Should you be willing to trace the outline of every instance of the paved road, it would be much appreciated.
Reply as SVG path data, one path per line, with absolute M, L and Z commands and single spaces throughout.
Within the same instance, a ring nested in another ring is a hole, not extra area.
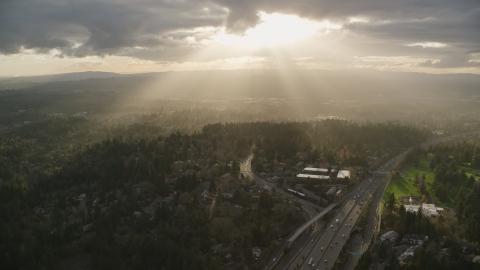
M 313 249 L 309 253 L 307 257 L 312 259 L 312 264 L 309 264 L 310 259 L 304 261 L 298 269 L 315 269 L 320 267 L 324 269 L 329 269 L 334 266 L 335 261 L 349 237 L 355 223 L 359 217 L 365 205 L 378 187 L 380 183 L 380 177 L 377 176 L 367 180 L 360 184 L 356 189 L 357 192 L 351 195 L 346 202 L 333 219 L 328 225 L 327 230 L 321 237 Z
M 386 184 L 386 175 L 375 175 L 361 183 L 343 196 L 346 202 L 341 208 L 332 220 L 332 222 L 324 233 L 312 235 L 312 241 L 315 245 L 296 245 L 293 251 L 299 254 L 293 261 L 286 264 L 281 264 L 276 269 L 318 269 L 316 268 L 331 269 L 343 246 L 347 241 L 353 226 L 368 201 L 378 188 L 383 189 Z M 389 171 L 401 156 L 399 155 L 388 161 L 384 165 L 380 167 L 379 171 Z M 376 192 L 375 200 L 381 200 L 382 196 L 382 192 Z M 370 238 L 373 237 L 373 232 L 370 232 Z M 313 265 L 309 264 L 311 257 Z M 362 243 L 362 249 L 366 249 L 363 245 Z M 338 218 L 338 224 L 335 222 Z M 377 216 L 372 214 L 370 216 Z
M 286 255 L 284 260 L 280 264 L 277 256 L 265 266 L 265 269 L 271 269 L 275 267 L 278 269 L 331 269 L 343 246 L 347 241 L 354 224 L 365 206 L 365 203 L 374 195 L 372 209 L 369 216 L 369 225 L 365 231 L 365 238 L 361 245 L 356 248 L 365 252 L 371 239 L 379 232 L 381 220 L 381 201 L 387 185 L 388 185 L 386 172 L 391 171 L 396 163 L 406 151 L 389 160 L 376 171 L 385 173 L 382 175 L 377 175 L 363 182 L 343 196 L 346 201 L 326 229 L 322 229 L 317 222 L 302 235 L 304 236 L 298 238 L 292 251 Z M 274 184 L 265 181 L 260 178 L 251 172 L 250 164 L 253 154 L 246 159 L 241 168 L 244 175 L 249 176 L 256 181 L 259 186 L 267 185 L 274 189 Z M 421 144 L 421 147 L 425 147 L 457 138 L 457 137 L 480 133 L 480 131 L 477 131 L 435 139 Z M 310 202 L 296 198 L 303 206 L 318 207 L 318 206 Z M 358 258 L 351 260 L 347 266 L 349 270 L 356 265 Z M 287 196 L 292 196 L 282 190 L 276 190 Z M 277 252 L 278 256 L 283 253 L 283 248 Z M 313 265 L 309 264 L 311 257 Z M 338 219 L 338 223 L 334 221 Z
M 324 209 L 318 205 L 306 200 L 304 200 L 289 193 L 281 189 L 277 189 L 275 184 L 266 181 L 261 178 L 251 171 L 251 161 L 253 158 L 253 154 L 251 154 L 246 158 L 240 162 L 240 169 L 242 173 L 243 173 L 245 177 L 249 177 L 255 181 L 259 187 L 263 187 L 268 186 L 271 190 L 275 190 L 286 197 L 290 198 L 295 201 L 297 201 L 303 205 L 307 205 L 315 209 L 322 210 L 320 209 Z

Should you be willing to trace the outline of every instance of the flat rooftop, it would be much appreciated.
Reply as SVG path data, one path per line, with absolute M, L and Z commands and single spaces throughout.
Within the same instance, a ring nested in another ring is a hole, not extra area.
M 305 170 L 304 171 L 320 172 L 326 172 L 324 173 L 328 172 L 328 169 L 322 168 L 314 168 L 308 167 L 303 169 Z
M 337 176 L 337 178 L 342 178 L 349 177 L 350 179 L 350 171 L 348 170 L 339 170 Z
M 319 175 L 303 174 L 298 174 L 297 177 L 300 178 L 304 178 L 321 179 L 329 179 L 329 176 L 325 175 Z

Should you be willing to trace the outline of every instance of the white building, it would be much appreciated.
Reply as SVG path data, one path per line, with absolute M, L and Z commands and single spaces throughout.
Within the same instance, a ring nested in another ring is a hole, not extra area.
M 337 179 L 343 179 L 347 177 L 350 178 L 350 171 L 348 170 L 339 170 L 337 175 Z
M 380 241 L 382 242 L 387 240 L 388 241 L 392 241 L 392 242 L 396 240 L 398 236 L 398 235 L 399 234 L 394 231 L 390 231 L 384 234 L 380 237 Z
M 438 214 L 437 209 L 434 204 L 422 204 L 422 212 L 424 215 L 431 216 L 437 216 Z
M 443 211 L 444 209 L 440 207 L 436 207 L 435 204 L 427 204 L 423 203 L 421 207 L 422 209 L 422 213 L 427 216 L 432 217 L 437 216 L 439 211 Z M 417 213 L 420 207 L 420 205 L 405 205 L 406 211 L 408 212 Z
M 320 179 L 329 179 L 329 176 L 327 175 L 320 175 L 304 174 L 299 174 L 298 173 L 297 178 L 303 178 Z
M 418 205 L 405 205 L 406 211 L 408 212 L 417 213 L 419 208 L 421 207 Z
M 322 168 L 315 168 L 307 167 L 303 169 L 305 170 L 303 171 L 307 172 L 311 172 L 326 173 L 324 174 L 328 173 L 328 169 Z

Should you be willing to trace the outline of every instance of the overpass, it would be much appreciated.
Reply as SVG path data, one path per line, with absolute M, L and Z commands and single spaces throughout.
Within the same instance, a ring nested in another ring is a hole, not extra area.
M 290 236 L 287 240 L 290 244 L 294 242 L 298 237 L 301 234 L 309 227 L 320 218 L 322 217 L 339 204 L 336 203 L 332 203 L 322 211 L 305 223 L 300 227 L 296 230 L 294 234 Z

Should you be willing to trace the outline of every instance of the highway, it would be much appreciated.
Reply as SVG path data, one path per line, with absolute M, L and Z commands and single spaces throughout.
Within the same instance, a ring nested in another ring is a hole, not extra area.
M 367 179 L 351 190 L 341 198 L 345 201 L 337 211 L 333 219 L 325 226 L 321 226 L 320 221 L 313 222 L 309 228 L 293 243 L 293 249 L 280 261 L 280 257 L 283 253 L 286 243 L 281 246 L 270 261 L 263 269 L 331 269 L 333 266 L 343 246 L 348 240 L 355 224 L 366 204 L 373 196 L 370 213 L 368 219 L 369 225 L 365 231 L 362 243 L 357 242 L 359 235 L 355 235 L 354 248 L 360 252 L 365 252 L 372 238 L 379 232 L 381 220 L 381 202 L 386 188 L 388 184 L 387 175 L 393 168 L 396 163 L 409 150 L 407 150 L 388 161 L 378 169 L 378 174 Z M 264 181 L 251 172 L 250 166 L 253 155 L 250 155 L 242 164 L 241 169 L 245 176 L 248 176 L 255 180 L 260 187 L 266 185 L 274 189 L 275 184 Z M 457 138 L 457 137 L 479 133 L 479 131 L 439 138 L 422 143 L 420 146 L 425 147 Z M 320 207 L 308 201 L 295 197 L 296 201 L 301 203 L 303 209 L 321 209 Z M 358 256 L 353 256 L 347 265 L 346 269 L 353 269 L 357 263 L 359 258 Z M 277 191 L 288 197 L 293 197 L 289 193 L 277 189 Z M 309 216 L 313 216 L 312 210 L 310 211 Z
M 384 174 L 371 177 L 361 183 L 356 187 L 345 194 L 342 198 L 345 202 L 338 211 L 336 215 L 328 225 L 325 230 L 309 231 L 310 241 L 306 241 L 303 237 L 295 242 L 294 248 L 276 268 L 277 269 L 328 269 L 332 268 L 335 261 L 351 233 L 353 226 L 357 220 L 365 205 L 378 188 L 381 190 L 385 187 L 387 181 L 383 181 L 386 177 Z M 395 163 L 406 151 L 390 160 L 379 169 L 379 171 L 387 171 L 391 169 Z M 377 192 L 375 198 L 381 200 L 382 196 L 382 192 Z M 363 250 L 368 243 L 366 241 L 360 248 Z M 312 258 L 312 264 L 308 263 Z M 338 223 L 335 222 L 338 218 Z
M 385 191 L 389 182 L 385 181 L 379 189 L 379 191 L 373 200 L 372 203 L 368 220 L 368 226 L 364 232 L 362 244 L 360 246 L 356 245 L 354 250 L 358 253 L 360 252 L 362 253 L 366 252 L 372 239 L 379 233 L 380 229 L 381 220 L 382 206 L 381 202 Z M 451 140 L 464 136 L 472 135 L 480 133 L 480 131 L 475 131 L 461 134 L 453 135 L 446 137 L 437 138 L 420 144 L 421 147 L 426 147 Z M 383 171 L 388 171 L 393 169 L 396 160 L 400 159 L 401 155 L 405 154 L 408 151 L 406 151 L 396 157 L 385 164 L 378 170 Z M 360 257 L 358 256 L 352 256 L 351 260 L 348 263 L 345 268 L 347 270 L 353 270 L 357 264 Z M 372 269 L 376 270 L 379 266 L 375 263 L 372 263 Z M 375 256 L 373 253 L 374 260 L 375 262 Z
M 315 268 L 329 269 L 333 266 L 343 246 L 348 239 L 355 223 L 360 215 L 365 205 L 378 187 L 380 183 L 380 177 L 371 177 L 357 186 L 354 194 L 351 194 L 342 207 L 328 225 L 325 233 L 321 235 L 316 244 L 308 253 L 305 260 L 301 263 L 297 269 L 317 269 Z

